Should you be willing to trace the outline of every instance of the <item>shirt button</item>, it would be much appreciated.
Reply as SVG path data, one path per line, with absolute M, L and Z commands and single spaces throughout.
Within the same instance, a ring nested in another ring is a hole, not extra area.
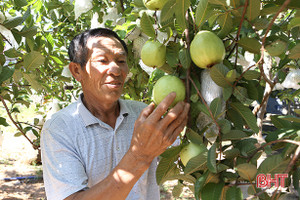
M 119 149 L 121 148 L 117 147 L 117 151 L 121 150 Z

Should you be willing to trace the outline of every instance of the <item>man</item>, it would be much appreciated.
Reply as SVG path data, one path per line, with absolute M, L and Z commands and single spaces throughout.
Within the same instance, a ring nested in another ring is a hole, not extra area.
M 122 89 L 128 72 L 127 59 L 127 48 L 124 42 L 111 30 L 102 28 L 89 30 L 75 37 L 72 41 L 69 48 L 70 63 L 69 68 L 75 79 L 81 83 L 83 92 L 77 102 L 72 104 L 55 114 L 44 124 L 41 141 L 43 168 L 45 187 L 48 200 L 56 200 L 65 199 L 69 200 L 86 199 L 91 200 L 95 199 L 116 200 L 126 199 L 153 200 L 159 199 L 159 189 L 155 181 L 156 159 L 167 147 L 173 143 L 186 124 L 189 107 L 188 103 L 180 102 L 163 117 L 177 94 L 170 93 L 157 107 L 152 103 L 148 106 L 140 102 L 120 100 Z

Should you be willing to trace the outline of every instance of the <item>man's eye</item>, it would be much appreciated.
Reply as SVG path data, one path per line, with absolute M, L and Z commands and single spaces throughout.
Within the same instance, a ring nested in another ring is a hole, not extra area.
M 107 61 L 104 59 L 100 59 L 102 60 L 98 60 L 98 62 L 102 63 L 106 63 Z
M 120 60 L 117 62 L 122 63 L 126 63 L 126 61 L 124 60 Z

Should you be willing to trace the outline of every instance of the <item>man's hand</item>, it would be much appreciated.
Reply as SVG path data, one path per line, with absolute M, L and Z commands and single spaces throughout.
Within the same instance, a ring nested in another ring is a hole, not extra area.
M 163 117 L 162 117 L 166 112 L 176 97 L 176 93 L 173 92 L 168 95 L 157 107 L 152 103 L 142 111 L 139 117 L 135 123 L 134 131 L 129 152 L 131 152 L 136 159 L 140 159 L 146 162 L 150 162 L 156 157 L 165 151 L 165 149 L 169 146 L 175 141 L 177 137 L 184 128 L 187 122 L 187 117 L 189 110 L 190 106 L 188 103 L 180 102 L 174 107 Z

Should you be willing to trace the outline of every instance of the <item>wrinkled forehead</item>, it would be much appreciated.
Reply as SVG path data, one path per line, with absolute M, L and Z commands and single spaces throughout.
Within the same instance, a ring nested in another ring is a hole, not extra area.
M 117 39 L 113 37 L 101 36 L 97 36 L 99 37 L 92 37 L 88 39 L 87 44 L 87 48 L 89 52 L 89 55 L 94 52 L 100 52 L 114 54 L 121 54 L 126 55 L 126 52 L 123 47 L 120 41 Z

